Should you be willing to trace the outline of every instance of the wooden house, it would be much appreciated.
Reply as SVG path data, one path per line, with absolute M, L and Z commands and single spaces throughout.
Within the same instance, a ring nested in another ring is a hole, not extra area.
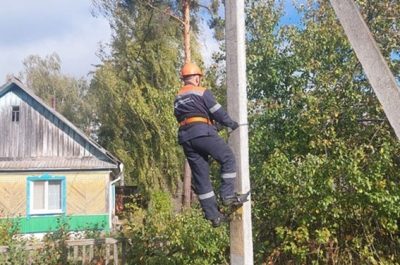
M 115 184 L 123 178 L 122 171 L 123 165 L 119 160 L 87 136 L 58 112 L 45 104 L 34 92 L 15 78 L 12 78 L 0 88 L 0 218 L 19 219 L 21 233 L 44 233 L 56 230 L 60 218 L 66 218 L 71 230 L 102 229 L 107 231 L 111 228 L 114 211 L 114 194 Z

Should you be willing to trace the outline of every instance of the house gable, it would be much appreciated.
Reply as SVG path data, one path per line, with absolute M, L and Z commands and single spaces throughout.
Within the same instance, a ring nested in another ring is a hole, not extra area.
M 112 169 L 118 167 L 119 161 L 94 141 L 87 136 L 60 114 L 48 106 L 28 88 L 14 78 L 0 88 L 0 171 L 19 170 L 43 170 L 100 169 Z

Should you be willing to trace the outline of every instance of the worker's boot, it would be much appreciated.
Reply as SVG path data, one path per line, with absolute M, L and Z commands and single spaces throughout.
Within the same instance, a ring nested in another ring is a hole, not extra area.
M 224 224 L 225 223 L 229 223 L 231 219 L 229 218 L 231 217 L 225 216 L 222 214 L 220 216 L 212 220 L 211 220 L 213 227 L 218 227 Z
M 226 206 L 235 205 L 233 206 L 241 205 L 245 202 L 248 201 L 248 197 L 250 193 L 251 192 L 248 192 L 244 194 L 238 194 L 230 196 L 227 196 L 222 199 L 222 203 L 225 207 Z

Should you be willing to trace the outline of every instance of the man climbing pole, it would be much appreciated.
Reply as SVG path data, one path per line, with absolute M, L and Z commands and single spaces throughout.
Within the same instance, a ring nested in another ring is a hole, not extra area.
M 179 124 L 178 137 L 179 144 L 182 145 L 185 155 L 192 171 L 193 177 L 194 190 L 198 197 L 206 219 L 211 221 L 213 226 L 217 227 L 229 221 L 229 217 L 224 215 L 220 212 L 216 196 L 210 180 L 209 171 L 209 158 L 210 156 L 220 164 L 221 182 L 219 194 L 222 199 L 222 203 L 226 206 L 235 205 L 241 205 L 247 200 L 248 194 L 238 195 L 235 194 L 236 162 L 234 154 L 228 145 L 218 134 L 214 121 L 233 130 L 237 129 L 239 126 L 237 122 L 232 120 L 224 109 L 214 98 L 210 90 L 200 86 L 202 73 L 199 67 L 193 63 L 186 63 L 182 69 L 181 75 L 184 85 L 179 92 L 174 102 L 174 114 Z

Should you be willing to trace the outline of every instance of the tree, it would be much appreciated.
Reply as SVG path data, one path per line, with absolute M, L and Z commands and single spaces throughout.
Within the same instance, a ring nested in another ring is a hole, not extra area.
M 279 25 L 281 11 L 273 1 L 249 1 L 247 23 L 249 36 L 248 55 L 248 70 L 251 130 L 250 135 L 250 150 L 253 193 L 257 194 L 254 207 L 256 259 L 260 262 L 272 261 L 276 264 L 285 264 L 289 261 L 300 264 L 362 264 L 366 263 L 391 264 L 398 261 L 394 254 L 397 248 L 399 211 L 397 206 L 399 174 L 398 142 L 370 85 L 328 1 L 319 1 L 298 6 L 298 10 L 303 19 L 300 25 Z M 398 4 L 391 1 L 357 1 L 364 17 L 398 79 L 399 11 Z
M 104 65 L 99 67 L 95 74 L 92 84 L 93 93 L 101 95 L 98 101 L 100 132 L 100 141 L 122 159 L 127 167 L 130 183 L 138 184 L 143 192 L 147 194 L 152 190 L 167 187 L 176 192 L 175 184 L 179 181 L 182 164 L 179 158 L 184 162 L 182 152 L 176 141 L 177 124 L 173 115 L 171 104 L 180 85 L 179 79 L 179 73 L 183 63 L 192 60 L 202 66 L 202 61 L 196 37 L 199 30 L 199 9 L 202 5 L 197 1 L 124 1 L 118 2 L 106 0 L 93 1 L 99 13 L 107 17 L 114 32 L 110 57 L 101 52 Z M 191 187 L 190 182 L 187 188 L 190 192 Z M 120 95 L 125 95 L 120 99 Z
M 205 6 L 200 4 L 200 1 L 185 0 L 175 6 L 175 2 L 169 2 L 172 4 L 167 8 L 162 10 L 163 13 L 179 23 L 182 27 L 183 38 L 184 58 L 185 63 L 193 62 L 191 61 L 192 55 L 191 49 L 192 45 L 192 35 L 196 36 L 199 29 L 198 25 L 197 25 L 200 19 L 197 15 L 200 7 L 206 8 L 208 10 L 211 17 L 210 24 L 210 28 L 215 28 L 216 33 L 221 26 L 218 19 L 218 8 L 220 4 L 219 0 L 212 0 L 210 7 Z M 192 193 L 191 182 L 191 170 L 188 162 L 185 159 L 183 183 L 183 206 L 188 207 L 191 205 L 191 197 Z M 147 6 L 155 10 L 160 10 L 158 7 L 147 1 Z M 190 21 L 194 18 L 194 22 Z
M 20 79 L 50 106 L 54 108 L 83 131 L 89 135 L 92 130 L 93 115 L 91 101 L 88 97 L 88 86 L 87 81 L 83 78 L 78 79 L 62 74 L 61 69 L 61 59 L 55 52 L 43 59 L 37 55 L 30 55 L 23 61 L 24 69 L 20 74 Z
M 146 199 L 153 190 L 168 188 L 176 192 L 175 184 L 180 177 L 182 166 L 183 156 L 176 139 L 177 125 L 172 110 L 172 102 L 180 84 L 179 80 L 178 71 L 181 65 L 182 52 L 181 29 L 177 23 L 158 9 L 165 10 L 170 7 L 167 3 L 160 2 L 156 9 L 141 1 L 124 1 L 117 4 L 113 1 L 101 1 L 97 3 L 101 13 L 107 16 L 114 31 L 112 42 L 110 46 L 111 56 L 101 53 L 103 63 L 95 72 L 91 87 L 92 93 L 96 94 L 98 99 L 96 103 L 100 127 L 99 140 L 102 144 L 118 156 L 125 164 L 128 184 L 138 185 Z

